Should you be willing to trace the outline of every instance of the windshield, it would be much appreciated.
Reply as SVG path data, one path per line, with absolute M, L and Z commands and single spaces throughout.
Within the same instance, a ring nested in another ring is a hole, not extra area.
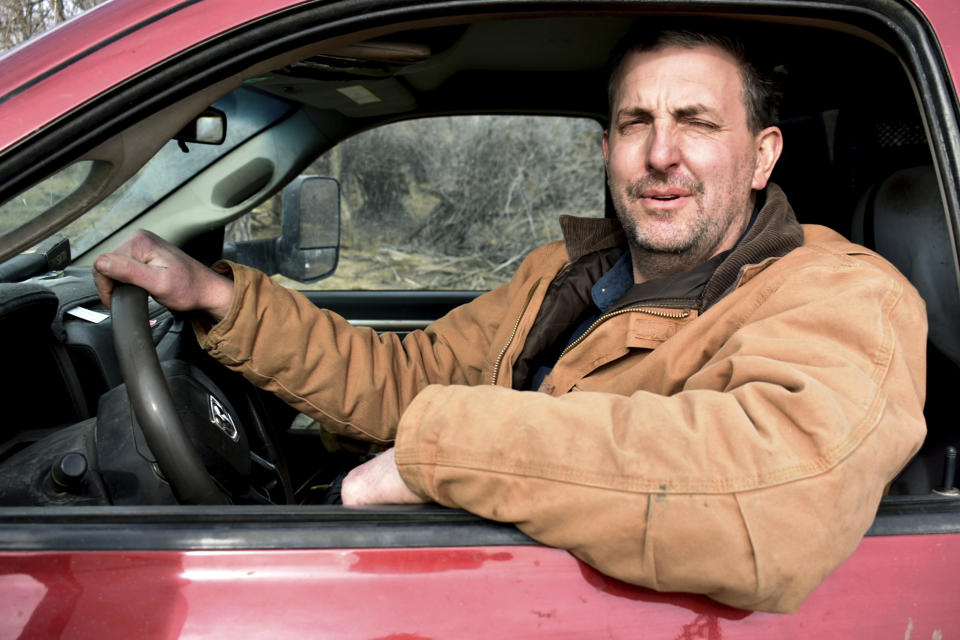
M 159 150 L 145 166 L 111 194 L 58 233 L 70 239 L 72 257 L 76 258 L 143 213 L 198 173 L 257 133 L 286 115 L 291 108 L 285 101 L 243 86 L 213 104 L 227 115 L 227 129 L 225 141 L 221 145 L 186 144 L 171 140 Z M 0 233 L 8 233 L 61 202 L 82 185 L 95 163 L 84 160 L 70 165 L 0 206 Z

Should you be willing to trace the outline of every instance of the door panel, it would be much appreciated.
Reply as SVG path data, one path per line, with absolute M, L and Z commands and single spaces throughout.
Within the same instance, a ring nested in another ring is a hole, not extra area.
M 747 639 L 952 638 L 960 634 L 960 618 L 955 614 L 958 590 L 955 578 L 960 570 L 960 535 L 868 537 L 853 556 L 812 593 L 794 615 L 749 612 L 720 605 L 702 596 L 653 592 L 604 577 L 565 552 L 538 546 L 509 546 L 378 549 L 78 552 L 0 553 L 0 637 L 248 637 L 293 638 L 316 637 L 359 638 L 702 638 Z

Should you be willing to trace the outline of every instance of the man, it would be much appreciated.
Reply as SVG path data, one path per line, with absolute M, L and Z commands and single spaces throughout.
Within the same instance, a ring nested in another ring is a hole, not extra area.
M 611 78 L 611 123 L 602 140 L 611 193 L 623 228 L 611 220 L 562 219 L 565 241 L 534 250 L 508 285 L 480 297 L 403 340 L 355 328 L 249 268 L 223 263 L 212 272 L 146 233 L 94 264 L 101 296 L 109 303 L 113 279 L 138 283 L 169 308 L 206 312 L 195 325 L 202 346 L 228 366 L 339 432 L 397 446 L 348 475 L 342 490 L 345 503 L 435 501 L 515 524 L 536 540 L 565 549 L 611 576 L 659 590 L 699 592 L 737 607 L 789 612 L 852 551 L 870 524 L 884 487 L 917 449 L 924 436 L 925 320 L 922 300 L 885 261 L 825 228 L 799 226 L 781 190 L 767 182 L 783 146 L 772 95 L 735 41 L 710 34 L 669 31 L 639 39 L 626 48 Z

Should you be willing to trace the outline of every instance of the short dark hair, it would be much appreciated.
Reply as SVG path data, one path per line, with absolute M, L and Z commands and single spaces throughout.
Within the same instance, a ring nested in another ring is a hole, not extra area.
M 608 112 L 612 121 L 615 95 L 619 85 L 623 61 L 629 54 L 658 51 L 673 46 L 692 49 L 702 46 L 715 46 L 729 53 L 737 61 L 743 86 L 743 98 L 747 113 L 747 125 L 754 134 L 777 122 L 781 92 L 772 74 L 764 72 L 749 54 L 745 39 L 728 30 L 697 25 L 675 26 L 670 25 L 652 29 L 648 26 L 631 30 L 618 44 L 611 57 L 608 85 Z

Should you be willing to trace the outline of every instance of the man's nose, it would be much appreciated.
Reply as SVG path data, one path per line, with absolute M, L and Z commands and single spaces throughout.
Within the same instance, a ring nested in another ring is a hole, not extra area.
M 660 171 L 664 171 L 678 164 L 681 159 L 674 129 L 665 123 L 658 123 L 651 127 L 648 141 L 646 159 L 649 168 Z

